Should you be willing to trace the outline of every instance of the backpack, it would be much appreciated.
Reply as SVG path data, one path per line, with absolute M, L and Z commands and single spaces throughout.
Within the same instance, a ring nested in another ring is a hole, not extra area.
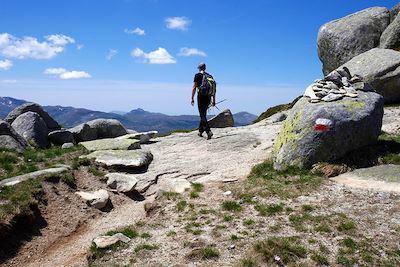
M 213 77 L 209 74 L 205 72 L 203 74 L 202 82 L 199 88 L 199 94 L 200 94 L 204 96 L 215 96 L 216 90 L 216 83 Z

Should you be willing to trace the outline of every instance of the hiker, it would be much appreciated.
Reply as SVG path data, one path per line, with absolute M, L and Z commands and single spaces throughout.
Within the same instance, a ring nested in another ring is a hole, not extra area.
M 197 97 L 198 107 L 200 118 L 199 129 L 198 127 L 199 132 L 198 134 L 201 138 L 205 131 L 207 135 L 207 139 L 212 139 L 210 138 L 214 135 L 210 129 L 207 119 L 207 111 L 210 105 L 215 106 L 216 96 L 215 98 L 216 88 L 216 83 L 212 76 L 206 72 L 205 73 L 206 68 L 206 64 L 201 62 L 198 66 L 199 72 L 195 74 L 194 78 L 194 82 L 192 90 L 191 105 L 194 106 L 194 97 L 197 90 Z

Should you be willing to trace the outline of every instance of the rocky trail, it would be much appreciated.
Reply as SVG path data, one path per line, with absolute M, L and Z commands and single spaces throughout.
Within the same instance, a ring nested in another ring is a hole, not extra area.
M 270 155 L 273 142 L 281 126 L 280 122 L 272 123 L 275 117 L 250 126 L 234 128 L 214 129 L 214 139 L 208 140 L 197 136 L 197 132 L 185 133 L 179 133 L 169 136 L 155 139 L 148 144 L 142 146 L 142 150 L 150 150 L 154 159 L 145 172 L 133 174 L 139 182 L 143 195 L 150 200 L 158 190 L 177 192 L 182 192 L 190 188 L 192 182 L 202 183 L 215 182 L 227 183 L 245 178 L 250 171 L 252 166 L 263 161 Z M 145 217 L 144 205 L 145 201 L 136 201 L 127 197 L 113 204 L 113 209 L 108 212 L 103 212 L 94 219 L 85 220 L 83 224 L 78 224 L 72 232 L 55 240 L 51 244 L 47 244 L 48 248 L 43 250 L 42 254 L 33 254 L 32 247 L 35 242 L 42 243 L 46 236 L 41 235 L 33 237 L 29 244 L 22 247 L 17 256 L 6 263 L 5 266 L 83 266 L 87 265 L 86 254 L 92 241 L 96 237 L 108 231 L 124 226 L 131 225 Z M 81 185 L 84 188 L 94 190 L 102 188 L 107 189 L 106 184 L 98 184 L 91 182 L 90 186 Z M 75 220 L 74 214 L 70 214 L 71 220 Z M 41 230 L 46 235 L 46 228 Z M 80 181 L 78 176 L 78 190 Z M 112 195 L 118 193 L 108 192 Z
M 87 216 L 79 215 L 75 219 L 73 214 L 68 214 L 70 220 L 82 220 L 69 232 L 56 238 L 48 237 L 55 232 L 47 231 L 47 228 L 55 228 L 53 224 L 41 229 L 42 235 L 34 236 L 31 241 L 24 245 L 15 257 L 6 262 L 4 266 L 87 266 L 87 260 L 86 255 L 93 239 L 98 236 L 108 231 L 134 224 L 139 221 L 146 220 L 146 213 L 144 209 L 144 204 L 154 199 L 161 191 L 183 193 L 191 188 L 191 183 L 201 183 L 206 184 L 211 200 L 221 193 L 221 186 L 227 185 L 243 180 L 249 173 L 252 167 L 270 157 L 274 141 L 282 125 L 282 122 L 274 122 L 278 115 L 250 126 L 234 128 L 214 129 L 214 139 L 208 140 L 197 136 L 197 132 L 185 133 L 178 133 L 165 137 L 157 138 L 142 146 L 142 150 L 149 150 L 153 155 L 153 160 L 147 169 L 130 175 L 134 176 L 138 182 L 136 186 L 141 192 L 146 200 L 139 201 L 109 189 L 104 182 L 96 181 L 90 181 L 88 177 L 77 177 L 78 188 L 89 190 L 104 189 L 108 190 L 113 208 L 107 211 L 90 211 L 95 208 L 83 208 Z M 387 172 L 378 177 L 377 173 L 382 173 L 374 167 L 357 171 L 334 178 L 339 184 L 369 190 L 398 193 L 400 189 L 397 166 L 390 168 L 384 168 Z M 383 128 L 392 133 L 398 132 L 398 120 L 399 108 L 391 108 L 387 110 Z M 337 194 L 344 187 L 332 182 L 324 190 L 330 193 L 326 196 L 315 196 L 315 198 L 328 197 L 329 194 Z M 47 246 L 45 248 L 32 250 L 35 244 Z M 381 180 L 374 183 L 370 182 L 375 179 Z M 362 186 L 363 183 L 370 186 Z

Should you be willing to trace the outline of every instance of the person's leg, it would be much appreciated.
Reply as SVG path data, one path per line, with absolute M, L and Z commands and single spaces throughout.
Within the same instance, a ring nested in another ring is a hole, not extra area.
M 204 100 L 205 100 L 206 104 L 205 114 L 204 115 L 205 119 L 204 130 L 206 131 L 207 135 L 207 139 L 212 139 L 210 138 L 214 135 L 213 134 L 208 123 L 207 118 L 207 111 L 209 106 L 211 102 L 211 96 L 206 96 Z
M 207 108 L 205 98 L 200 95 L 198 95 L 198 108 L 200 117 L 199 128 L 199 134 L 202 135 L 202 133 L 206 130 L 205 128 L 206 122 L 207 124 L 206 114 Z

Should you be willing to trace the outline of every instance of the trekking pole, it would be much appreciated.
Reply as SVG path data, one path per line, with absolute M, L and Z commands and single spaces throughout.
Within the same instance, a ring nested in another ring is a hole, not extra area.
M 217 104 L 219 104 L 227 100 L 228 99 L 224 99 L 220 101 L 215 104 L 214 107 L 216 107 L 218 110 L 219 112 L 220 110 L 217 106 Z M 211 105 L 210 104 L 209 108 L 213 107 Z

